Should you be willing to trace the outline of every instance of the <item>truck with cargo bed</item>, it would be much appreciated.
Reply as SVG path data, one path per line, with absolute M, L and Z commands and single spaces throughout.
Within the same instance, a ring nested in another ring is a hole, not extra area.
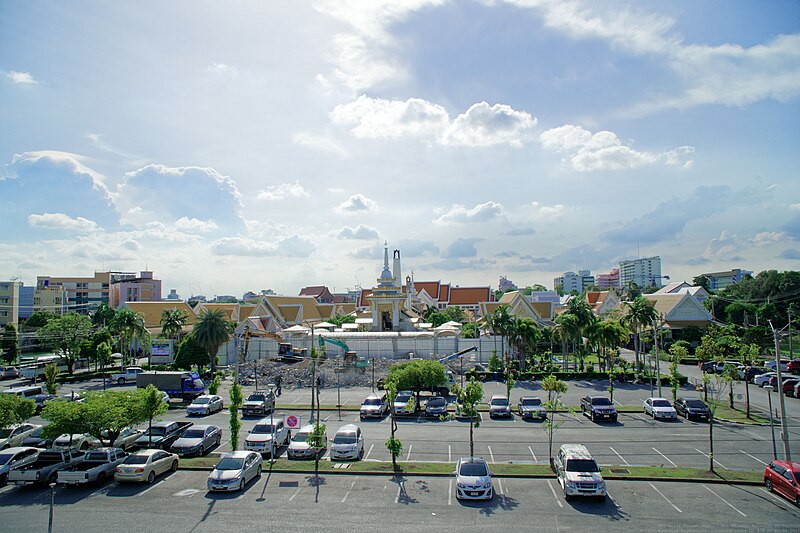
M 69 467 L 81 461 L 85 454 L 81 451 L 72 449 L 59 451 L 53 450 L 46 450 L 41 452 L 38 456 L 36 461 L 22 468 L 9 472 L 8 482 L 23 485 L 41 484 L 55 482 L 59 471 Z
M 147 430 L 134 442 L 134 446 L 138 448 L 158 448 L 166 450 L 181 436 L 186 429 L 193 425 L 193 422 L 162 421 L 155 423 Z
M 81 462 L 62 470 L 58 471 L 57 482 L 62 484 L 73 485 L 94 483 L 101 484 L 108 479 L 113 479 L 114 474 L 116 467 L 128 457 L 128 454 L 119 448 L 100 448 L 100 449 L 89 451 L 85 456 Z
M 137 374 L 136 381 L 138 388 L 145 388 L 149 385 L 153 385 L 159 390 L 165 392 L 172 398 L 181 398 L 185 401 L 190 401 L 205 393 L 205 384 L 198 372 L 193 371 L 189 372 L 175 371 L 148 371 Z

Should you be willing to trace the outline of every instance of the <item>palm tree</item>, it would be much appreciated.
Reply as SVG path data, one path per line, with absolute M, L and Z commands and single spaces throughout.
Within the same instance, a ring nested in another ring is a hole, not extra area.
M 188 320 L 188 316 L 182 309 L 175 309 L 171 310 L 165 309 L 162 313 L 160 323 L 162 327 L 162 334 L 166 337 L 175 341 L 176 345 L 179 344 L 183 335 L 183 330 Z
M 626 313 L 621 322 L 634 334 L 634 344 L 636 375 L 637 381 L 640 377 L 642 366 L 640 359 L 640 336 L 643 329 L 651 324 L 658 316 L 657 312 L 644 297 L 639 296 L 632 301 L 623 302 Z
M 567 353 L 566 344 L 572 343 L 574 353 L 575 341 L 580 338 L 580 329 L 577 317 L 573 314 L 563 313 L 555 319 L 556 325 L 553 330 L 553 338 L 560 340 L 562 344 L 562 352 L 564 356 L 565 363 L 567 359 Z
M 489 318 L 489 324 L 493 334 L 497 334 L 501 335 L 501 351 L 505 356 L 504 340 L 512 331 L 514 324 L 514 318 L 509 314 L 506 306 L 499 306 Z
M 142 340 L 147 336 L 147 331 L 144 325 L 143 317 L 130 309 L 124 308 L 116 312 L 111 327 L 112 331 L 117 334 L 120 346 L 120 350 L 123 355 L 123 367 L 126 366 L 130 353 L 131 344 L 135 338 Z
M 537 341 L 541 338 L 541 333 L 538 326 L 534 320 L 527 318 L 518 318 L 513 321 L 513 326 L 509 332 L 511 336 L 508 341 L 515 346 L 519 354 L 520 362 L 520 370 L 525 371 L 524 367 L 525 355 L 529 350 L 533 350 Z
M 206 310 L 200 316 L 198 320 L 193 327 L 193 334 L 197 342 L 202 346 L 208 350 L 212 372 L 216 372 L 216 357 L 220 347 L 230 339 L 231 330 L 223 312 L 220 310 Z

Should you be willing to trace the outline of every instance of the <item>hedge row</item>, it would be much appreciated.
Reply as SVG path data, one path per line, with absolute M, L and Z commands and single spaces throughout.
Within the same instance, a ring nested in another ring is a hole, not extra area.
M 604 372 L 529 372 L 519 373 L 515 375 L 515 380 L 532 381 L 540 380 L 552 374 L 561 380 L 567 381 L 574 380 L 608 381 L 608 374 Z M 475 371 L 465 373 L 467 378 L 473 377 L 477 380 L 482 382 L 493 381 L 503 381 L 503 374 L 500 372 L 483 372 Z M 626 373 L 614 373 L 615 381 L 622 381 L 633 382 L 635 378 L 634 372 L 628 372 Z M 667 385 L 671 382 L 669 376 L 661 374 L 661 385 Z M 679 378 L 679 384 L 686 384 L 689 379 L 685 376 L 681 375 Z M 649 378 L 643 378 L 643 382 L 649 382 Z

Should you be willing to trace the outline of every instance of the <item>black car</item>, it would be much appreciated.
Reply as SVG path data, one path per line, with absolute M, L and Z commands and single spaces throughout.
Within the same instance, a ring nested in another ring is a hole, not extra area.
M 691 398 L 678 398 L 674 405 L 678 415 L 683 415 L 686 419 L 709 420 L 711 416 L 711 412 L 707 405 L 699 399 Z
M 19 446 L 24 447 L 33 447 L 41 449 L 47 449 L 51 447 L 53 440 L 51 439 L 46 439 L 41 435 L 43 427 L 37 429 L 22 441 Z
M 742 379 L 752 383 L 756 375 L 757 376 L 769 372 L 769 370 L 765 368 L 761 367 L 751 366 L 740 372 L 740 375 Z

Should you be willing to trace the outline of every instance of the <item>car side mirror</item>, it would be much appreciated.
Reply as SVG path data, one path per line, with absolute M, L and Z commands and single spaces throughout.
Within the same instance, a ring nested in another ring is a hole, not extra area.
M 599 472 L 602 472 L 603 471 L 603 467 L 599 466 L 598 469 Z
M 457 471 L 455 470 L 451 472 L 453 473 L 451 474 L 457 474 Z
M 487 474 L 489 474 L 489 476 L 493 476 L 494 474 L 495 473 L 491 471 Z

